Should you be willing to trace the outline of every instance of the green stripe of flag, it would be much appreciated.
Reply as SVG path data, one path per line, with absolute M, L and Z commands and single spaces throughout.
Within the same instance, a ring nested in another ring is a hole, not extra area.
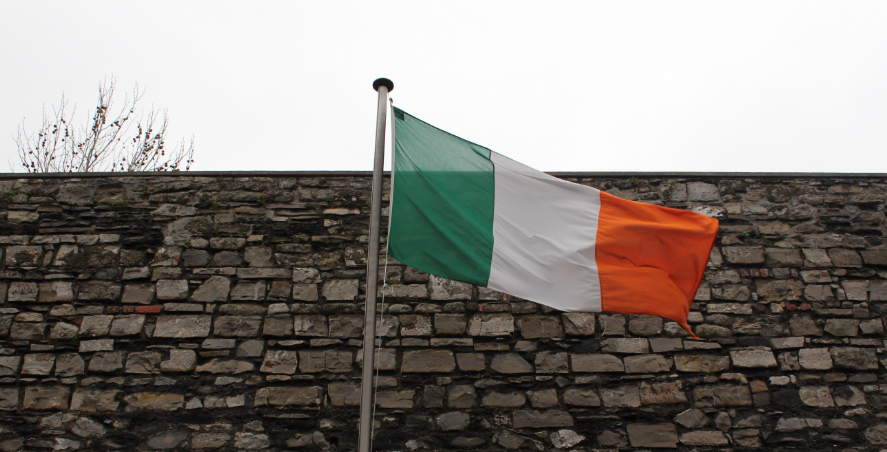
M 395 108 L 395 142 L 394 181 L 389 242 L 389 252 L 392 257 L 412 267 L 446 278 L 486 286 L 489 278 L 493 246 L 493 224 L 495 199 L 494 168 L 490 158 L 490 150 L 438 129 Z

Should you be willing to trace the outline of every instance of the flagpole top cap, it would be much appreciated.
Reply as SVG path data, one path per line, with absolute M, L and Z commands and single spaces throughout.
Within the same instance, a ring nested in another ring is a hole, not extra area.
M 394 86 L 392 81 L 386 78 L 378 78 L 373 82 L 373 86 L 374 90 L 379 91 L 380 86 L 385 86 L 388 92 L 392 91 Z

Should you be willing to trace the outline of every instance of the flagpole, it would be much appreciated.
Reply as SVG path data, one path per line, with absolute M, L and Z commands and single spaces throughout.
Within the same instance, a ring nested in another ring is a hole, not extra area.
M 385 78 L 379 78 L 373 82 L 373 87 L 378 93 L 377 121 L 375 143 L 375 155 L 373 175 L 368 254 L 368 271 L 366 276 L 367 284 L 363 349 L 363 357 L 359 433 L 359 452 L 370 452 L 371 434 L 373 421 L 372 417 L 374 380 L 373 376 L 374 368 L 376 302 L 379 259 L 381 209 L 386 119 L 388 106 L 388 94 L 393 88 L 393 82 Z

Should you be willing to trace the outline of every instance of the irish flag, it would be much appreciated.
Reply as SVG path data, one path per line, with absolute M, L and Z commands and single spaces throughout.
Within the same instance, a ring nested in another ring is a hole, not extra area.
M 527 167 L 500 154 L 436 128 L 396 108 L 394 109 L 395 155 L 389 238 L 389 254 L 407 265 L 441 277 L 487 287 L 564 311 L 601 312 L 656 315 L 675 321 L 692 334 L 687 323 L 688 313 L 701 280 L 718 230 L 718 220 L 697 213 L 624 200 L 587 186 L 565 181 Z

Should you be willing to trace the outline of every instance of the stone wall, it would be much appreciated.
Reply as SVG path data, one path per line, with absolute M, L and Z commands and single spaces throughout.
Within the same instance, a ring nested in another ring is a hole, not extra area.
M 564 174 L 568 178 L 626 198 L 701 212 L 721 218 L 721 231 L 689 322 L 702 340 L 690 340 L 676 324 L 654 317 L 559 312 L 482 288 L 436 278 L 388 260 L 380 347 L 375 449 L 382 451 L 431 450 L 643 450 L 662 447 L 683 450 L 876 450 L 887 446 L 884 317 L 887 313 L 887 246 L 884 242 L 887 177 L 791 175 L 624 175 Z M 177 175 L 0 176 L 0 450 L 355 450 L 357 430 L 370 181 L 368 173 L 188 174 Z

